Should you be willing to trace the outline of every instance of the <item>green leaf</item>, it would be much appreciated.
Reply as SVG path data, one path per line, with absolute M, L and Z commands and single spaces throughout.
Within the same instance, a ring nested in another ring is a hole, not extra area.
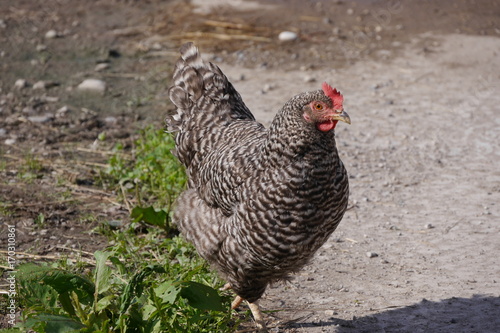
M 194 282 L 182 282 L 182 288 L 180 294 L 183 298 L 187 299 L 188 303 L 193 307 L 204 310 L 208 310 L 225 311 L 220 297 L 216 290 L 206 285 L 200 283 Z
M 71 299 L 68 292 L 65 292 L 60 294 L 58 299 L 62 306 L 65 311 L 71 316 L 76 316 L 76 312 L 74 307 L 71 301 Z
M 167 213 L 163 210 L 155 210 L 152 206 L 144 208 L 140 207 L 134 207 L 131 213 L 131 217 L 135 219 L 136 222 L 140 221 L 163 228 L 165 228 L 166 224 Z
M 166 281 L 158 286 L 158 287 L 154 289 L 156 295 L 165 303 L 173 304 L 177 300 L 177 296 L 178 296 L 181 290 L 180 286 L 177 284 L 175 284 L 171 281 Z
M 125 287 L 122 294 L 121 298 L 121 302 L 120 313 L 125 313 L 130 306 L 134 297 L 141 297 L 144 287 L 143 280 L 153 272 L 160 273 L 165 273 L 165 269 L 159 265 L 153 266 L 148 266 L 138 273 L 134 275 L 130 281 Z
M 99 312 L 107 308 L 112 302 L 115 297 L 115 295 L 109 295 L 99 299 L 99 300 L 96 304 L 96 311 Z
M 125 266 L 117 257 L 113 256 L 108 258 L 110 259 L 109 260 L 116 266 L 119 271 L 119 272 L 121 275 L 125 275 L 127 273 L 127 269 Z
M 23 327 L 30 328 L 43 327 L 45 333 L 59 333 L 74 332 L 85 327 L 82 323 L 77 322 L 67 316 L 42 314 L 37 316 L 30 318 L 24 323 Z
M 93 283 L 82 276 L 58 269 L 44 266 L 39 266 L 30 263 L 19 266 L 18 271 L 18 276 L 19 280 L 30 284 L 43 284 L 48 285 L 54 289 L 59 295 L 73 291 L 77 294 L 82 303 L 87 304 L 91 303 L 95 288 Z
M 96 259 L 95 279 L 96 289 L 96 293 L 100 294 L 108 290 L 111 286 L 110 279 L 111 273 L 111 269 L 106 264 L 106 262 L 111 255 L 111 252 L 96 251 L 94 255 Z

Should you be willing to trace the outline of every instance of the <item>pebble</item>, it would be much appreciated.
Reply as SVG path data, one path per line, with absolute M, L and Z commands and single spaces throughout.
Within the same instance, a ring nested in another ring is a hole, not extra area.
M 337 314 L 334 310 L 325 310 L 325 315 L 329 316 L 333 316 Z
M 270 84 L 265 84 L 263 87 L 262 92 L 265 93 L 274 89 L 274 86 Z
M 50 121 L 54 118 L 54 115 L 50 113 L 46 113 L 48 114 L 37 116 L 31 116 L 27 118 L 30 121 L 36 123 L 44 123 Z
M 56 30 L 50 29 L 52 30 L 47 31 L 45 35 L 46 40 L 47 39 L 51 39 L 59 37 L 58 36 L 58 34 Z
M 56 111 L 56 117 L 61 118 L 59 117 L 64 117 L 67 113 L 69 110 L 70 109 L 66 106 L 64 106 L 60 108 Z
M 104 81 L 97 79 L 87 79 L 80 83 L 77 87 L 77 89 L 82 90 L 98 92 L 103 93 L 106 89 L 106 84 Z
M 94 71 L 99 72 L 109 68 L 110 67 L 109 63 L 100 63 L 95 66 Z
M 24 79 L 19 79 L 15 81 L 14 87 L 20 89 L 27 87 L 27 85 L 28 85 L 26 80 Z
M 27 106 L 22 109 L 22 113 L 27 114 L 34 114 L 36 113 L 35 109 L 31 106 Z
M 366 256 L 369 258 L 379 257 L 378 256 L 378 254 L 374 252 L 366 252 Z
M 316 82 L 316 78 L 313 76 L 308 76 L 304 77 L 304 82 L 308 83 L 315 82 Z
M 7 132 L 4 128 L 0 128 L 0 137 L 2 137 L 6 135 L 7 133 Z
M 16 143 L 16 139 L 10 138 L 11 139 L 6 139 L 4 142 L 5 145 L 12 145 Z
M 59 97 L 53 96 L 42 96 L 41 100 L 46 101 L 44 102 L 54 103 L 59 101 Z
M 105 117 L 104 121 L 108 124 L 113 125 L 117 123 L 118 121 L 118 119 L 117 118 L 112 116 L 107 116 L 109 117 Z
M 107 223 L 111 228 L 116 229 L 117 229 L 123 226 L 123 222 L 118 220 L 110 220 L 112 221 L 107 221 Z
M 42 89 L 46 89 L 47 87 L 47 83 L 44 81 L 39 81 L 35 83 L 32 88 L 35 90 Z
M 41 52 L 41 51 L 45 51 L 47 48 L 47 46 L 43 44 L 38 44 L 36 47 L 36 51 Z
M 293 41 L 297 39 L 298 37 L 299 36 L 295 33 L 290 31 L 283 31 L 279 34 L 278 39 L 281 41 Z
M 425 224 L 425 229 L 432 229 L 436 227 L 430 223 L 426 223 L 428 224 Z

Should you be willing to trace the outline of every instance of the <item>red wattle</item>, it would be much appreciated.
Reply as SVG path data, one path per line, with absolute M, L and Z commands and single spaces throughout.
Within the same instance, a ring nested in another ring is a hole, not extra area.
M 327 121 L 321 122 L 316 125 L 318 129 L 319 130 L 323 132 L 327 132 L 335 128 L 336 125 L 338 121 L 336 120 L 329 120 Z

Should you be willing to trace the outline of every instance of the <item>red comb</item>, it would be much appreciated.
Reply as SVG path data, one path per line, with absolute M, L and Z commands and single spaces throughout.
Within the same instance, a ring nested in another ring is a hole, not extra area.
M 322 85 L 322 89 L 325 95 L 329 97 L 331 100 L 333 104 L 334 109 L 337 110 L 342 110 L 343 108 L 343 96 L 336 89 L 331 87 L 328 83 L 324 82 Z

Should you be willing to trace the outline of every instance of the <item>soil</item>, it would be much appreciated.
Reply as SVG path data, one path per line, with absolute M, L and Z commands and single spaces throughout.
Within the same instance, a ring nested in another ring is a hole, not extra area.
M 258 119 L 268 125 L 278 108 L 290 97 L 305 90 L 315 90 L 325 80 L 344 94 L 346 111 L 351 115 L 352 125 L 340 124 L 336 130 L 340 154 L 350 173 L 351 206 L 339 228 L 311 262 L 291 282 L 270 287 L 261 301 L 271 332 L 500 332 L 500 165 L 500 38 L 500 4 L 495 0 L 423 1 L 238 1 L 188 2 L 178 1 L 121 1 L 107 0 L 82 2 L 51 0 L 40 2 L 26 1 L 0 2 L 0 225 L 16 224 L 18 251 L 33 260 L 105 248 L 107 241 L 94 230 L 108 221 L 128 222 L 128 211 L 116 193 L 99 187 L 99 179 L 113 145 L 119 142 L 130 149 L 138 129 L 150 125 L 161 127 L 165 114 L 173 109 L 166 95 L 178 47 L 186 40 L 194 40 L 208 60 L 215 62 L 226 73 Z M 102 79 L 108 85 L 104 93 L 81 92 L 75 87 L 86 78 Z M 285 43 L 276 38 L 281 31 L 294 31 L 299 38 Z M 48 30 L 55 30 L 55 38 L 46 38 Z M 107 68 L 95 71 L 97 64 L 107 64 Z

